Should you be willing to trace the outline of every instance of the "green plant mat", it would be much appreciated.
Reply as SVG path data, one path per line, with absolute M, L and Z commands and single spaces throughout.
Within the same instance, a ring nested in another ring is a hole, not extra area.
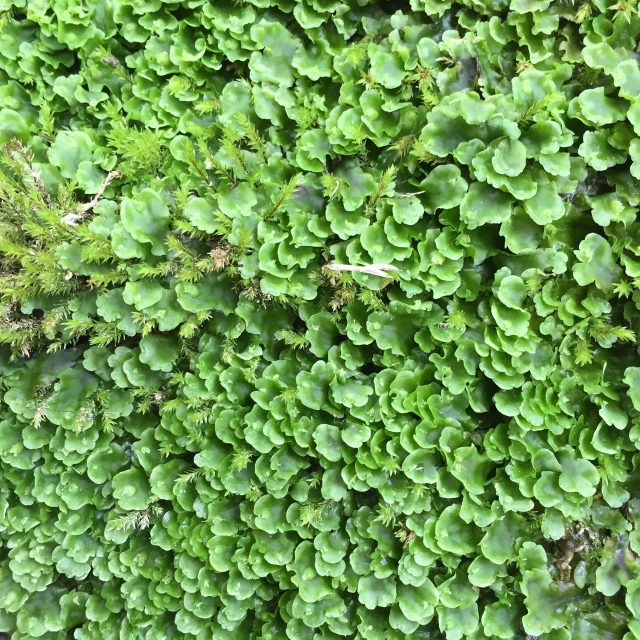
M 1 0 L 0 22 L 0 630 L 15 640 L 640 640 L 640 365 L 636 337 L 640 324 L 640 23 L 635 0 L 388 0 Z

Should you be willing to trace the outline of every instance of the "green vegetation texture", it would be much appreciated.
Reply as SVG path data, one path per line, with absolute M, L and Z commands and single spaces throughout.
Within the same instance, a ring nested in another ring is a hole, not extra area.
M 633 0 L 304 0 L 0 0 L 0 630 L 19 640 L 640 640 L 640 362 L 636 338 L 640 327 L 640 18 Z

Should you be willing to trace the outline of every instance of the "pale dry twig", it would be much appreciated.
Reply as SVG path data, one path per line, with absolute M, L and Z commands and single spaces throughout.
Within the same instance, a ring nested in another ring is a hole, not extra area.
M 104 192 L 112 180 L 121 176 L 122 174 L 118 171 L 113 170 L 109 172 L 92 200 L 82 205 L 79 213 L 73 212 L 66 214 L 61 220 L 62 223 L 67 225 L 74 226 L 92 209 L 98 204 Z
M 333 263 L 325 265 L 327 269 L 338 271 L 342 271 L 359 272 L 371 275 L 379 276 L 385 278 L 391 278 L 394 276 L 386 272 L 389 271 L 399 271 L 399 269 L 393 265 L 383 264 L 359 265 L 350 265 L 344 264 Z

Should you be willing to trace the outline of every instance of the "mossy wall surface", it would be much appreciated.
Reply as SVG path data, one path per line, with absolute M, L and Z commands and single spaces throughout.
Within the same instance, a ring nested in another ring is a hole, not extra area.
M 636 339 L 640 323 L 640 23 L 635 0 L 456 0 L 377 1 L 355 0 L 1 0 L 0 13 L 0 629 L 16 640 L 640 640 L 640 361 Z

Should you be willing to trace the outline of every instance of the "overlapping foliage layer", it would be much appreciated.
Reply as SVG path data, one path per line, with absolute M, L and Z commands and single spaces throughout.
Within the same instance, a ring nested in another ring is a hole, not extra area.
M 640 322 L 640 120 L 639 17 L 631 0 L 588 0 L 582 5 L 544 0 L 419 0 L 370 3 L 366 0 L 20 0 L 4 1 L 0 37 L 0 142 L 4 143 L 0 183 L 2 394 L 0 430 L 0 627 L 16 640 L 242 639 L 482 639 L 611 640 L 640 638 L 640 367 L 635 338 Z M 387 263 L 399 269 L 393 279 L 326 269 L 331 262 L 352 265 Z

